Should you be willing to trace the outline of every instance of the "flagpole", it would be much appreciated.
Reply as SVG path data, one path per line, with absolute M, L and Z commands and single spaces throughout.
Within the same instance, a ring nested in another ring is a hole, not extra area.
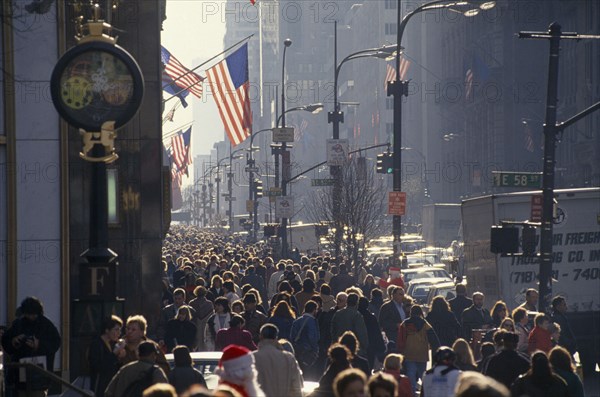
M 163 135 L 163 141 L 173 136 L 177 135 L 178 132 L 183 132 L 181 131 L 187 127 L 188 127 L 194 123 L 194 121 L 192 121 L 179 127 Z
M 255 34 L 252 34 L 234 44 L 223 51 L 204 62 L 173 80 L 173 83 L 180 79 L 192 72 L 212 61 L 216 58 L 224 54 L 229 51 L 233 48 L 250 39 Z M 202 82 L 203 81 L 199 81 L 190 85 L 185 88 L 183 88 L 179 91 L 163 101 L 165 103 L 170 100 L 192 87 Z M 172 83 L 162 86 L 163 91 L 164 88 Z

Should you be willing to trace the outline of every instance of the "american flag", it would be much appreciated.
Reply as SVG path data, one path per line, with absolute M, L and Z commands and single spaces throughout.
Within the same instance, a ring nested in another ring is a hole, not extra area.
M 174 115 L 175 111 L 179 105 L 179 103 L 176 103 L 163 118 L 162 122 L 163 126 L 167 121 L 173 122 L 174 118 Z
M 202 85 L 204 78 L 188 69 L 180 62 L 165 48 L 161 46 L 161 56 L 164 67 L 163 82 L 163 90 L 167 91 L 179 88 L 178 92 L 183 89 L 190 92 L 197 97 L 201 98 L 203 90 Z M 170 83 L 168 77 L 172 80 Z M 171 94 L 175 96 L 176 92 Z
M 190 153 L 191 131 L 191 126 L 185 132 L 181 132 L 172 137 L 171 140 L 172 156 L 174 167 L 178 172 L 182 172 L 188 175 L 187 166 L 192 163 Z
M 386 74 L 384 84 L 385 87 L 387 87 L 387 83 L 390 82 L 395 81 L 396 71 L 395 67 L 391 63 L 387 63 L 386 70 Z M 406 76 L 408 70 L 410 66 L 410 61 L 401 56 L 400 61 L 400 80 L 404 80 Z
M 465 74 L 465 98 L 468 99 L 470 98 L 473 91 L 473 68 L 468 68 Z
M 249 95 L 248 52 L 248 45 L 246 43 L 222 61 L 213 67 L 207 70 L 207 77 L 226 131 L 229 138 L 233 146 L 237 146 L 251 135 L 252 118 Z

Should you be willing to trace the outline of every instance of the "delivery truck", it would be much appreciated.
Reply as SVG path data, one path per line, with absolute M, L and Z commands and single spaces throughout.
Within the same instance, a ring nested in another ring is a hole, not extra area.
M 561 295 L 566 298 L 568 305 L 568 317 L 576 336 L 584 372 L 593 371 L 600 355 L 600 187 L 590 188 L 555 190 L 555 201 L 553 227 L 553 245 L 552 290 L 553 296 Z M 485 294 L 487 307 L 499 300 L 504 300 L 511 310 L 524 302 L 525 291 L 529 288 L 538 288 L 539 256 L 507 256 L 492 253 L 490 249 L 490 233 L 492 225 L 500 225 L 502 221 L 517 222 L 529 220 L 532 216 L 532 197 L 541 195 L 541 191 L 529 191 L 485 196 L 464 200 L 461 206 L 461 212 L 464 242 L 464 254 L 465 272 L 470 292 L 480 291 Z M 536 252 L 539 253 L 539 229 L 538 227 Z M 533 208 L 534 213 L 540 209 Z
M 460 240 L 461 208 L 461 204 L 443 203 L 436 203 L 423 206 L 422 217 L 422 234 L 428 246 L 441 247 L 448 247 L 454 241 Z

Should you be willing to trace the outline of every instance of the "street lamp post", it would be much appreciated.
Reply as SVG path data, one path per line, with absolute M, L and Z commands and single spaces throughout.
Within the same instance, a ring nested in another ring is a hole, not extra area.
M 232 210 L 233 198 L 233 176 L 234 176 L 233 172 L 232 163 L 234 158 L 240 158 L 239 156 L 235 157 L 234 154 L 246 149 L 241 148 L 231 152 L 229 156 L 229 170 L 227 174 L 228 180 L 227 182 L 228 186 L 228 197 L 229 203 L 228 207 L 229 217 L 229 229 L 231 233 L 233 226 L 233 214 Z
M 248 149 L 249 153 L 247 156 L 247 171 L 249 174 L 249 185 L 248 200 L 253 201 L 253 210 L 251 214 L 252 221 L 253 225 L 252 229 L 253 231 L 253 238 L 256 242 L 258 231 L 258 223 L 257 216 L 258 204 L 257 200 L 253 200 L 253 199 L 253 193 L 255 188 L 254 183 L 255 162 L 253 152 L 254 154 L 254 149 L 253 142 L 255 137 L 260 133 L 267 131 L 273 131 L 269 128 L 260 130 L 252 134 L 250 138 L 250 145 Z
M 285 71 L 286 49 L 292 44 L 292 40 L 288 38 L 284 42 L 284 46 L 282 62 L 282 81 L 281 104 L 281 124 L 282 128 L 286 128 L 286 121 L 285 116 L 286 112 L 285 107 Z M 289 176 L 290 159 L 286 153 L 286 144 L 284 141 L 281 146 L 282 164 L 282 169 L 281 171 L 282 175 L 281 182 L 282 196 L 287 196 L 287 185 L 284 179 L 284 175 Z M 282 258 L 286 258 L 288 253 L 287 240 L 287 218 L 283 217 L 281 219 L 281 228 L 280 232 L 282 249 L 281 254 Z
M 408 81 L 401 81 L 400 76 L 400 51 L 397 50 L 395 60 L 395 80 L 388 82 L 387 95 L 394 97 L 393 118 L 394 131 L 393 138 L 393 192 L 401 192 L 401 172 L 402 156 L 401 152 L 402 144 L 402 96 L 408 96 Z M 495 5 L 495 1 L 458 1 L 438 0 L 426 3 L 418 7 L 406 15 L 402 19 L 401 0 L 398 0 L 397 9 L 397 42 L 398 48 L 401 48 L 402 39 L 405 28 L 408 22 L 412 17 L 420 12 L 437 9 L 472 6 L 462 14 L 468 17 L 474 16 L 478 14 L 480 9 L 485 10 L 492 9 Z M 393 215 L 393 220 L 392 229 L 393 239 L 394 259 L 398 260 L 400 254 L 402 226 L 401 223 L 401 215 Z M 475 4 L 479 8 L 472 8 Z
M 334 110 L 328 113 L 328 123 L 333 123 L 333 139 L 339 139 L 339 133 L 340 125 L 344 120 L 344 114 L 340 109 L 340 104 L 338 101 L 338 80 L 340 71 L 343 64 L 348 61 L 361 58 L 386 58 L 391 56 L 399 48 L 395 45 L 390 45 L 377 48 L 367 49 L 355 52 L 347 56 L 337 65 L 337 22 L 334 22 L 334 65 L 336 65 L 334 73 Z M 334 222 L 338 222 L 340 206 L 339 204 L 341 193 L 341 170 L 340 166 L 331 166 L 331 175 L 334 180 L 333 193 L 333 205 L 334 215 L 333 213 Z M 334 242 L 336 258 L 340 253 L 340 247 L 343 230 L 337 225 Z

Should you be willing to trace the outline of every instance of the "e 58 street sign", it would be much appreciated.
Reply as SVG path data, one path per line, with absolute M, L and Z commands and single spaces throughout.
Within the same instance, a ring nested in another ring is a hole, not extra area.
M 497 187 L 505 187 L 528 188 L 541 188 L 542 180 L 542 173 L 526 172 L 515 172 L 493 171 L 493 185 Z

